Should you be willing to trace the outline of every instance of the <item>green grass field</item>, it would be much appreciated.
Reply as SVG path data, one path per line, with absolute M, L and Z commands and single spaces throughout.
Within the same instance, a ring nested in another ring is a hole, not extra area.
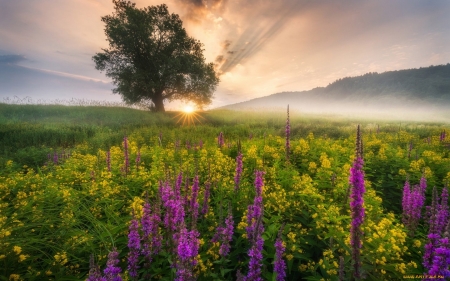
M 264 171 L 262 192 L 263 214 L 260 223 L 264 229 L 260 236 L 263 241 L 262 259 L 258 262 L 263 280 L 275 280 L 276 238 L 282 238 L 285 249 L 282 259 L 286 264 L 287 280 L 351 280 L 354 272 L 350 235 L 351 213 L 349 203 L 349 175 L 355 155 L 356 126 L 360 123 L 363 142 L 365 185 L 364 203 L 365 215 L 362 226 L 361 269 L 366 280 L 401 280 L 404 276 L 428 273 L 422 263 L 430 222 L 423 206 L 421 216 L 413 232 L 403 214 L 402 207 L 403 188 L 407 179 L 412 186 L 426 179 L 425 206 L 432 205 L 432 191 L 435 186 L 443 210 L 448 203 L 440 198 L 450 179 L 450 125 L 437 123 L 348 119 L 338 116 L 316 116 L 290 112 L 290 147 L 287 161 L 286 146 L 286 112 L 244 112 L 221 110 L 200 112 L 194 125 L 185 125 L 179 112 L 154 113 L 121 107 L 86 107 L 51 105 L 16 105 L 0 104 L 0 280 L 86 280 L 90 271 L 89 261 L 92 254 L 101 271 L 105 269 L 109 253 L 114 247 L 118 250 L 123 280 L 173 280 L 181 274 L 180 268 L 190 272 L 195 280 L 236 280 L 237 273 L 248 274 L 250 262 L 249 250 L 256 247 L 247 230 L 255 221 L 248 221 L 248 206 L 255 203 L 255 171 Z M 138 277 L 133 279 L 127 266 L 131 252 L 128 239 L 133 214 L 138 221 L 141 246 L 160 234 L 163 243 L 158 252 L 153 250 L 150 263 L 142 254 L 138 257 Z M 232 214 L 234 230 L 227 256 L 220 250 L 225 241 L 223 237 L 217 241 L 213 239 L 218 227 L 224 226 L 227 215 Z M 159 215 L 162 222 L 156 223 L 157 232 L 145 237 L 140 218 L 145 217 L 144 202 L 150 202 L 152 215 Z M 177 249 L 181 244 L 183 230 L 198 231 L 198 237 L 187 240 L 198 246 L 187 259 L 183 259 Z M 184 213 L 182 225 L 166 225 L 164 220 L 173 210 L 166 198 L 180 205 Z M 241 151 L 243 168 L 236 185 L 236 161 Z M 223 145 L 218 143 L 218 135 L 224 135 Z M 162 189 L 169 193 L 166 197 L 161 196 Z M 177 195 L 177 177 L 181 184 Z

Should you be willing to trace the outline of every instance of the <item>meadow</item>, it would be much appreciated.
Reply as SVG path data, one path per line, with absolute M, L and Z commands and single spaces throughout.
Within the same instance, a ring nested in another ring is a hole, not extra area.
M 442 262 L 439 273 L 449 271 L 444 257 L 450 258 L 448 243 L 448 205 L 446 192 L 450 176 L 450 125 L 430 122 L 387 121 L 346 119 L 338 116 L 313 116 L 291 111 L 288 120 L 286 112 L 240 112 L 217 110 L 198 113 L 195 125 L 183 123 L 184 116 L 177 112 L 155 113 L 122 107 L 0 104 L 0 280 L 338 280 L 399 280 L 434 272 L 436 263 Z M 355 256 L 354 234 L 350 227 L 355 225 L 354 195 L 355 157 L 358 124 L 360 125 L 363 181 L 363 218 L 358 225 L 358 236 L 361 241 L 360 255 Z

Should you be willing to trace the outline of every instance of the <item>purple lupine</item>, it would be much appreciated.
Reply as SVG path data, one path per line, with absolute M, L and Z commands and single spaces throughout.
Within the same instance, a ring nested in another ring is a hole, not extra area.
M 199 142 L 199 148 L 202 149 L 203 147 L 203 142 L 201 139 Z
M 211 241 L 214 243 L 216 242 L 220 242 L 221 244 L 219 250 L 219 254 L 223 257 L 227 256 L 230 250 L 230 242 L 232 241 L 232 237 L 234 232 L 234 225 L 233 217 L 230 209 L 227 217 L 225 221 L 225 226 L 219 226 L 216 228 L 216 232 Z
M 262 237 L 262 233 L 264 229 L 262 225 L 262 220 L 260 219 L 257 224 L 262 226 L 258 226 L 254 229 L 258 230 L 254 234 L 254 240 L 248 254 L 250 258 L 249 265 L 249 270 L 247 276 L 246 281 L 260 281 L 264 280 L 261 277 L 263 261 L 262 262 L 263 256 L 262 254 L 264 241 Z
M 262 233 L 264 232 L 264 227 L 262 222 L 263 212 L 263 203 L 262 196 L 263 178 L 264 172 L 260 171 L 255 171 L 256 176 L 255 181 L 255 185 L 256 193 L 253 204 L 248 206 L 247 221 L 248 226 L 246 227 L 247 233 L 247 237 L 251 243 L 251 247 L 248 253 L 250 258 L 249 265 L 249 269 L 246 280 L 249 281 L 262 281 L 261 275 L 262 269 L 262 260 L 263 256 L 262 253 L 264 241 L 262 237 Z
M 148 196 L 143 206 L 143 214 L 141 219 L 141 223 L 143 235 L 142 240 L 142 248 L 143 246 L 142 252 L 143 254 L 146 258 L 149 263 L 151 260 L 152 248 L 151 241 L 151 237 L 153 229 L 153 223 L 152 218 L 151 207 L 148 201 Z
M 178 196 L 178 198 L 168 182 L 160 187 L 161 191 L 161 200 L 166 210 L 164 219 L 164 223 L 166 228 L 172 231 L 176 230 L 177 226 L 184 221 L 185 212 L 184 209 L 184 203 L 182 199 Z
M 380 132 L 380 127 L 378 123 L 377 130 L 377 134 L 381 133 Z
M 286 137 L 285 147 L 286 153 L 286 160 L 289 160 L 290 148 L 290 125 L 289 108 L 289 104 L 287 107 L 287 115 L 285 131 Z
M 356 158 L 350 171 L 350 180 L 351 192 L 350 199 L 351 197 L 350 207 L 352 220 L 350 234 L 350 241 L 352 248 L 352 256 L 354 267 L 354 278 L 361 278 L 360 265 L 360 251 L 362 244 L 361 240 L 362 234 L 360 227 L 364 220 L 365 214 L 365 210 L 363 206 L 364 201 L 363 197 L 365 192 L 363 167 L 364 163 L 362 157 L 362 143 L 360 130 L 360 126 L 358 124 L 356 143 Z
M 236 167 L 234 180 L 235 184 L 235 191 L 238 191 L 241 178 L 243 169 L 243 164 L 242 160 L 243 156 L 241 152 L 239 151 L 238 155 L 236 158 Z
M 416 229 L 420 220 L 423 206 L 425 202 L 425 191 L 427 186 L 425 177 L 423 175 L 421 179 L 419 185 L 416 185 L 411 189 L 408 181 L 405 182 L 403 193 L 402 203 L 403 211 L 403 222 L 407 229 L 410 236 L 414 236 L 415 229 Z
M 435 251 L 434 253 L 433 262 L 429 271 L 428 270 L 428 275 L 439 275 L 444 277 L 445 278 L 449 278 L 450 276 L 450 272 L 449 268 L 450 262 L 450 246 L 449 239 L 450 238 L 447 237 L 440 239 L 439 243 L 440 245 Z
M 106 153 L 106 162 L 108 171 L 111 172 L 111 158 L 110 151 L 109 149 Z
M 221 131 L 218 137 L 218 145 L 220 149 L 224 144 L 224 139 L 223 134 Z
M 427 206 L 427 210 L 428 222 L 429 226 L 428 237 L 427 235 L 428 241 L 424 247 L 423 264 L 426 270 L 429 271 L 432 264 L 434 251 L 437 247 L 438 242 L 440 238 L 440 234 L 438 230 L 437 220 L 439 207 L 438 195 L 436 187 L 434 187 L 432 193 L 432 202 L 431 206 Z
M 205 216 L 208 213 L 209 205 L 210 190 L 211 184 L 210 182 L 206 182 L 205 185 L 205 189 L 203 203 L 201 213 L 201 215 Z
M 139 225 L 138 221 L 134 215 L 134 209 L 133 212 L 133 219 L 132 219 L 129 227 L 128 242 L 129 253 L 128 254 L 128 265 L 127 269 L 131 278 L 136 279 L 138 275 L 137 271 L 139 268 L 139 255 L 141 247 L 140 238 L 139 231 L 138 233 Z
M 124 157 L 125 165 L 124 167 L 125 175 L 127 175 L 129 170 L 129 159 L 128 144 L 128 140 L 126 136 L 125 136 L 123 140 L 124 150 Z
M 436 226 L 437 226 L 436 230 L 439 234 L 443 233 L 447 224 L 449 216 L 448 197 L 448 191 L 447 187 L 444 187 L 442 191 L 440 203 L 438 207 L 437 213 L 436 216 Z
M 102 279 L 106 281 L 122 281 L 122 279 L 120 275 L 119 275 L 121 272 L 121 268 L 117 266 L 119 265 L 118 253 L 116 249 L 117 248 L 113 248 L 111 252 L 108 255 L 107 267 L 105 268 L 104 273 L 105 276 Z
M 59 161 L 58 157 L 58 153 L 56 152 L 54 152 L 53 161 L 54 164 L 57 165 Z
M 402 221 L 405 226 L 407 226 L 409 225 L 410 217 L 410 203 L 411 191 L 409 182 L 408 179 L 405 183 L 403 190 L 402 203 L 402 208 L 403 212 Z
M 262 217 L 263 212 L 262 193 L 263 179 L 264 171 L 255 171 L 256 178 L 255 179 L 255 186 L 256 194 L 254 199 L 254 203 L 248 206 L 247 219 L 247 225 L 246 229 L 247 233 L 247 237 L 251 242 L 255 238 L 254 234 L 258 232 L 258 229 L 256 229 L 258 220 Z
M 198 217 L 198 213 L 199 205 L 197 201 L 198 194 L 199 190 L 199 182 L 198 175 L 196 175 L 194 179 L 192 190 L 190 206 L 190 208 L 192 215 L 192 224 L 195 225 L 197 221 Z
M 102 276 L 101 277 L 100 267 L 95 263 L 93 254 L 91 254 L 90 259 L 90 266 L 89 275 L 86 281 L 100 281 Z
M 283 245 L 283 241 L 281 236 L 282 232 L 281 230 L 280 230 L 274 246 L 275 246 L 276 251 L 275 256 L 274 267 L 274 271 L 276 274 L 276 281 L 284 281 L 286 277 L 286 263 L 283 258 L 283 254 L 285 251 L 285 246 Z
M 183 221 L 180 227 L 179 233 L 174 234 L 174 240 L 177 244 L 177 254 L 178 260 L 175 265 L 176 269 L 176 276 L 175 280 L 182 281 L 195 280 L 194 276 L 193 269 L 197 264 L 195 258 L 198 254 L 199 244 L 198 239 L 199 233 L 196 229 L 189 231 L 187 230 L 186 226 Z

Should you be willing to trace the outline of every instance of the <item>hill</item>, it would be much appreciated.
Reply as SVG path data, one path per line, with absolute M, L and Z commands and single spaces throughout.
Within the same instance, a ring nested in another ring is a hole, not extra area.
M 450 64 L 413 69 L 393 71 L 381 73 L 369 73 L 355 77 L 346 77 L 338 80 L 325 87 L 319 87 L 308 91 L 294 92 L 284 92 L 239 103 L 225 106 L 224 108 L 233 110 L 267 108 L 285 108 L 288 103 L 291 108 L 305 112 L 322 113 L 368 113 L 395 114 L 419 116 L 430 112 L 445 114 L 450 105 Z

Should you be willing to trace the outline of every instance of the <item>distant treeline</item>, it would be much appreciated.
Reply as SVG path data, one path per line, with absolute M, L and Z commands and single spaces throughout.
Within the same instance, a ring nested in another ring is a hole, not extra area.
M 377 96 L 378 95 L 389 95 L 395 93 L 407 94 L 408 96 L 420 98 L 444 99 L 450 99 L 450 64 L 433 66 L 416 69 L 411 69 L 378 73 L 374 72 L 355 77 L 346 77 L 333 82 L 322 90 L 327 93 L 333 93 L 333 95 L 350 95 L 354 93 L 364 94 Z
M 261 109 L 267 107 L 277 107 L 285 108 L 288 103 L 292 109 L 304 112 L 336 114 L 347 114 L 358 110 L 369 113 L 378 114 L 384 114 L 388 112 L 395 112 L 412 113 L 415 118 L 419 110 L 425 114 L 433 112 L 441 114 L 449 111 L 447 109 L 450 105 L 450 64 L 443 65 L 378 73 L 374 72 L 355 77 L 347 77 L 339 79 L 325 87 L 318 87 L 308 91 L 295 91 L 278 93 L 235 104 L 225 106 L 222 108 L 235 110 L 244 109 Z M 401 118 L 407 118 L 405 114 Z

